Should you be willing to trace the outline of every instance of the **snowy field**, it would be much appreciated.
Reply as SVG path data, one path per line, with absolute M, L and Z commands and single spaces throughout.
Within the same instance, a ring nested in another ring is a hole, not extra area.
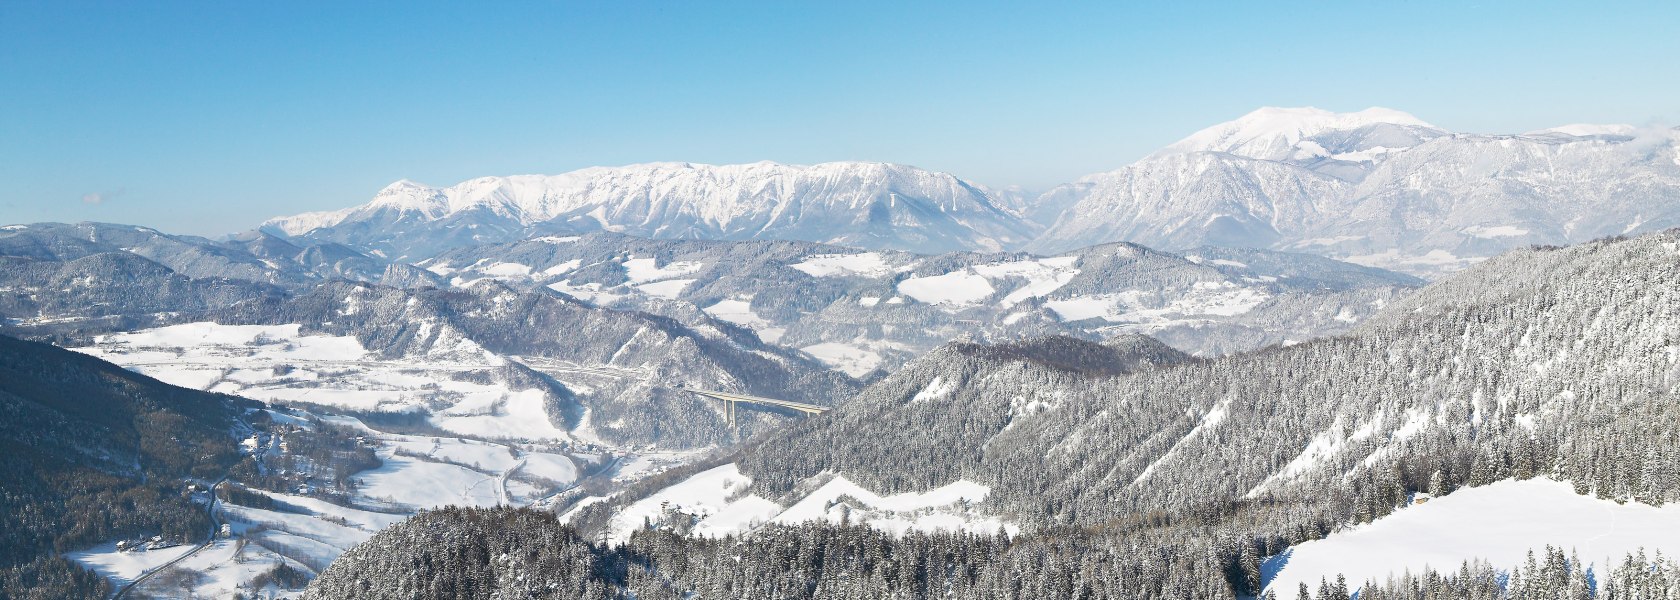
M 1163 294 L 1158 291 L 1128 290 L 1110 294 L 1087 295 L 1047 301 L 1044 305 L 1065 321 L 1076 321 L 1098 318 L 1111 323 L 1166 325 L 1201 320 L 1211 317 L 1227 317 L 1246 313 L 1269 298 L 1269 294 L 1257 288 L 1242 287 L 1228 282 L 1200 282 L 1178 295 Z
M 112 541 L 89 549 L 66 553 L 64 557 L 72 560 L 110 580 L 117 587 L 129 584 L 149 570 L 154 569 L 191 551 L 195 546 L 186 545 L 154 550 L 123 552 L 116 550 L 116 542 Z
M 830 368 L 841 371 L 853 377 L 861 377 L 875 370 L 882 362 L 882 356 L 877 352 L 856 344 L 836 342 L 826 342 L 799 348 L 804 352 Z
M 814 255 L 801 262 L 789 266 L 814 277 L 848 276 L 881 277 L 891 273 L 892 269 L 878 252 L 864 252 L 856 254 L 840 254 Z
M 221 325 L 207 321 L 97 337 L 94 346 L 75 349 L 174 385 L 236 395 L 269 402 L 302 402 L 354 410 L 396 412 L 421 410 L 432 413 L 432 424 L 446 431 L 472 437 L 529 441 L 569 440 L 568 432 L 553 425 L 548 413 L 549 396 L 540 389 L 514 389 L 494 383 L 505 360 L 486 352 L 465 340 L 425 357 L 381 358 L 368 353 L 354 337 L 300 334 L 300 325 L 262 326 Z
M 750 305 L 751 296 L 741 299 L 722 300 L 704 308 L 704 312 L 720 320 L 732 323 L 752 330 L 766 343 L 777 343 L 785 332 L 785 328 L 775 327 L 773 323 L 753 312 Z
M 1316 590 L 1321 577 L 1333 581 L 1337 573 L 1344 574 L 1351 588 L 1409 570 L 1419 574 L 1426 566 L 1443 572 L 1457 569 L 1465 560 L 1484 559 L 1497 568 L 1508 569 L 1524 562 L 1530 549 L 1538 552 L 1549 544 L 1577 554 L 1582 561 L 1596 565 L 1600 573 L 1629 553 L 1643 548 L 1648 555 L 1659 549 L 1666 556 L 1680 555 L 1680 504 L 1655 507 L 1634 503 L 1622 504 L 1575 494 L 1570 484 L 1544 479 L 1507 480 L 1480 487 L 1464 489 L 1399 511 L 1375 522 L 1335 533 L 1325 539 L 1308 542 L 1267 560 L 1263 566 L 1268 588 L 1282 597 L 1292 597 L 1300 582 Z

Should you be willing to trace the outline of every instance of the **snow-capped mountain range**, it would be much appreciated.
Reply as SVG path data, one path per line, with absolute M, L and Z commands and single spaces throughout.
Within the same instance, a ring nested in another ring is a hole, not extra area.
M 1607 236 L 1659 230 L 1680 225 L 1680 131 L 1619 125 L 1573 125 L 1515 135 L 1450 133 L 1403 112 L 1381 109 L 1339 114 L 1315 109 L 1266 108 L 1195 134 L 1131 165 L 1087 177 L 1047 192 L 1038 202 L 1068 207 L 1027 250 L 1053 252 L 1116 239 L 1169 250 L 1204 245 L 1244 246 L 1310 252 L 1358 263 L 1426 275 L 1452 271 L 1510 248 L 1539 244 L 1569 244 Z
M 1170 251 L 1209 245 L 1301 251 L 1428 276 L 1453 271 L 1512 247 L 1576 242 L 1680 226 L 1680 130 L 1619 125 L 1576 124 L 1512 135 L 1454 133 L 1401 111 L 1377 108 L 1343 114 L 1314 108 L 1264 108 L 1202 130 L 1123 168 L 1087 176 L 1034 197 L 1014 188 L 993 189 L 943 173 L 887 163 L 841 162 L 799 166 L 767 162 L 716 166 L 674 162 L 591 168 L 555 175 L 484 177 L 441 188 L 399 180 L 359 207 L 271 219 L 261 229 L 279 235 L 347 244 L 390 259 L 415 261 L 460 247 L 604 230 L 655 239 L 793 240 L 922 253 L 1016 250 L 1052 253 L 1121 240 Z
M 591 168 L 551 176 L 535 175 L 478 178 L 440 189 L 404 180 L 382 189 L 370 203 L 347 210 L 313 213 L 269 220 L 262 228 L 271 232 L 354 244 L 392 258 L 422 259 L 454 247 L 512 241 L 543 235 L 608 231 L 659 239 L 781 239 L 832 243 L 866 248 L 909 249 L 930 252 L 961 250 L 999 250 L 1024 244 L 1038 230 L 982 188 L 947 174 L 885 163 L 839 162 L 807 166 L 761 163 L 717 166 L 675 162 Z

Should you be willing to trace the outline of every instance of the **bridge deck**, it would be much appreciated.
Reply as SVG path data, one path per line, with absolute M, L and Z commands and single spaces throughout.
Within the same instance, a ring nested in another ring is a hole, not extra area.
M 745 402 L 785 408 L 811 414 L 821 414 L 829 411 L 830 407 L 820 406 L 777 399 L 691 388 L 687 390 L 700 395 L 735 402 Z

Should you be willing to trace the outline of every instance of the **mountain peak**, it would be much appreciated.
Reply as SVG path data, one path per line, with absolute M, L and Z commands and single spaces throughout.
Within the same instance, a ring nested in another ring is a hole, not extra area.
M 432 187 L 409 179 L 404 178 L 396 181 L 382 188 L 378 193 L 380 195 L 391 193 L 401 192 L 419 189 L 432 189 Z
M 1435 133 L 1444 131 L 1406 112 L 1386 108 L 1374 107 L 1355 112 L 1340 113 L 1312 107 L 1263 107 L 1236 119 L 1201 130 L 1158 152 L 1154 156 L 1194 152 L 1223 152 L 1257 159 L 1276 160 L 1330 156 L 1321 144 L 1313 142 L 1314 138 L 1337 132 L 1349 132 L 1369 127 L 1386 125 L 1406 129 L 1420 129 Z

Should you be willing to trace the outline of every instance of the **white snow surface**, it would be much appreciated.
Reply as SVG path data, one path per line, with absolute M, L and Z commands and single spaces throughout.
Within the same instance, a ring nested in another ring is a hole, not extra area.
M 250 326 L 201 322 L 95 337 L 95 345 L 75 349 L 172 384 L 273 402 L 303 401 L 358 410 L 429 411 L 434 425 L 452 432 L 486 438 L 533 440 L 571 439 L 568 432 L 551 424 L 546 393 L 537 388 L 513 389 L 497 383 L 481 383 L 465 374 L 489 375 L 493 382 L 504 360 L 490 355 L 468 340 L 443 333 L 425 356 L 384 359 L 369 355 L 353 336 L 300 335 L 300 325 Z
M 1047 301 L 1044 305 L 1064 321 L 1075 321 L 1098 318 L 1111 322 L 1163 325 L 1195 320 L 1212 316 L 1233 316 L 1246 313 L 1271 297 L 1264 289 L 1240 286 L 1229 282 L 1199 282 L 1189 289 L 1178 290 L 1176 294 L 1157 294 L 1147 290 L 1127 290 L 1111 294 L 1086 295 Z
M 1294 108 L 1264 107 L 1233 120 L 1201 130 L 1159 151 L 1155 155 L 1208 151 L 1229 153 L 1252 158 L 1279 160 L 1293 156 L 1304 139 L 1332 131 L 1351 130 L 1375 124 L 1391 124 L 1434 129 L 1433 125 L 1402 111 L 1377 107 L 1349 113 L 1339 113 L 1311 107 Z
M 810 256 L 806 260 L 789 266 L 814 277 L 826 277 L 856 275 L 867 277 L 881 277 L 891 272 L 891 267 L 886 263 L 881 254 L 874 252 L 864 252 L 855 254 L 831 254 Z
M 750 300 L 729 299 L 720 301 L 703 309 L 707 313 L 718 319 L 748 328 L 757 333 L 762 340 L 768 343 L 776 343 L 786 329 L 773 327 L 770 321 L 761 317 L 752 311 L 750 305 Z
M 927 304 L 957 306 L 968 306 L 976 304 L 993 294 L 995 290 L 987 278 L 977 273 L 965 270 L 935 276 L 913 277 L 901 281 L 896 288 L 904 295 Z
M 1033 260 L 986 264 L 973 267 L 975 272 L 996 282 L 1013 278 L 1023 278 L 1027 282 L 1007 294 L 1001 301 L 1001 306 L 1006 309 L 1026 299 L 1046 296 L 1070 282 L 1081 271 L 1073 266 L 1078 262 L 1079 256 L 1063 256 Z
M 300 335 L 300 324 L 270 326 L 258 325 L 223 325 L 211 322 L 198 322 L 118 334 L 95 336 L 96 344 L 121 343 L 140 348 L 165 349 L 184 348 L 198 354 L 213 354 L 219 349 L 271 346 L 268 353 L 280 358 L 306 358 L 316 360 L 355 360 L 363 357 L 367 352 L 355 338 L 346 336 Z
M 164 564 L 192 550 L 193 545 L 184 545 L 155 550 L 123 552 L 116 550 L 114 541 L 84 550 L 65 553 L 65 557 L 82 565 L 111 580 L 114 585 L 121 586 L 131 582 L 146 572 Z
M 695 279 L 672 279 L 640 284 L 634 287 L 638 290 L 648 295 L 666 299 L 676 299 L 689 284 L 693 283 Z
M 922 493 L 903 493 L 883 497 L 852 482 L 842 476 L 835 477 L 774 518 L 776 523 L 793 524 L 816 520 L 838 523 L 845 519 L 899 535 L 911 530 L 924 531 L 950 531 L 995 532 L 1001 526 L 1012 532 L 1019 530 L 997 518 L 979 515 L 966 505 L 984 500 L 990 494 L 990 487 L 963 479 Z
M 1633 503 L 1623 504 L 1576 494 L 1570 484 L 1546 479 L 1500 481 L 1486 486 L 1467 488 L 1403 509 L 1374 522 L 1331 534 L 1325 539 L 1307 542 L 1265 562 L 1267 589 L 1292 597 L 1300 582 L 1316 590 L 1320 578 L 1334 580 L 1337 573 L 1344 574 L 1351 588 L 1409 570 L 1415 574 L 1428 567 L 1444 572 L 1457 569 L 1465 560 L 1482 559 L 1503 570 L 1522 564 L 1529 550 L 1538 551 L 1549 545 L 1576 552 L 1583 561 L 1597 566 L 1600 573 L 1625 555 L 1643 547 L 1648 555 L 1657 549 L 1670 556 L 1680 553 L 1680 504 L 1657 507 Z
M 675 510 L 698 519 L 692 534 L 711 537 L 744 532 L 781 512 L 780 505 L 757 496 L 742 494 L 752 480 L 742 475 L 735 464 L 731 463 L 704 471 L 629 505 L 613 516 L 609 523 L 610 538 L 613 543 L 623 543 L 634 532 L 649 522 L 660 527 L 666 509 Z
M 961 530 L 990 533 L 1002 526 L 1014 532 L 1019 530 L 998 519 L 979 515 L 967 505 L 982 501 L 991 491 L 986 485 L 961 480 L 921 493 L 906 493 L 882 497 L 837 475 L 786 509 L 771 500 L 745 493 L 752 482 L 732 463 L 706 470 L 624 507 L 609 520 L 610 539 L 621 544 L 633 532 L 647 524 L 668 528 L 667 518 L 688 519 L 693 524 L 692 535 L 712 537 L 747 533 L 763 523 L 797 524 L 808 521 L 840 522 L 843 517 L 898 535 L 908 531 Z
M 705 265 L 699 262 L 680 261 L 671 263 L 661 266 L 657 265 L 656 259 L 650 258 L 632 258 L 622 262 L 627 277 L 632 284 L 640 284 L 674 278 L 701 270 Z
M 803 347 L 801 350 L 829 367 L 838 369 L 854 377 L 860 377 L 869 373 L 881 364 L 882 358 L 878 352 L 852 344 L 837 342 L 826 342 Z
M 502 500 L 498 489 L 499 479 L 495 476 L 452 464 L 424 461 L 398 455 L 381 453 L 382 466 L 356 474 L 363 495 L 416 509 L 427 509 L 450 505 L 481 507 L 497 506 Z

